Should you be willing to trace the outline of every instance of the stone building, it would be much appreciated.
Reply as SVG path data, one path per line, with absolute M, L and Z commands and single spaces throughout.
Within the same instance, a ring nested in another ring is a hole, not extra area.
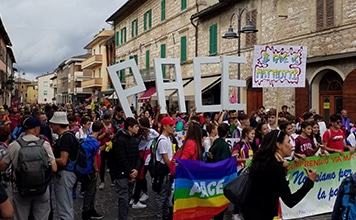
M 151 101 L 153 105 L 157 99 L 155 87 L 155 74 L 153 68 L 153 58 L 179 58 L 181 65 L 182 73 L 186 87 L 192 82 L 193 72 L 192 62 L 197 52 L 195 37 L 196 30 L 191 23 L 190 17 L 194 14 L 203 9 L 218 2 L 218 0 L 199 0 L 195 1 L 189 0 L 174 1 L 162 0 L 146 0 L 142 1 L 134 0 L 130 0 L 107 19 L 107 22 L 111 22 L 114 27 L 115 32 L 116 62 L 122 62 L 129 59 L 135 59 L 147 89 L 145 93 L 137 97 L 138 102 L 144 102 Z M 122 84 L 127 88 L 132 87 L 135 83 L 129 69 L 119 72 Z M 162 66 L 163 74 L 164 80 L 174 80 L 173 65 Z M 213 74 L 205 74 L 211 78 L 202 87 L 206 89 L 214 83 L 218 78 L 211 76 Z M 186 95 L 186 100 L 190 100 L 192 106 L 194 103 L 193 97 L 195 92 L 189 91 L 185 91 Z M 174 99 L 174 91 L 165 93 L 167 99 Z
M 15 58 L 15 57 L 11 48 L 12 44 L 10 39 L 5 29 L 5 27 L 0 17 L 0 105 L 8 104 L 6 105 L 10 106 L 11 104 L 12 92 L 14 88 L 14 71 L 13 64 L 16 63 Z
M 136 60 L 146 85 L 151 94 L 146 94 L 154 99 L 154 86 L 153 59 L 159 57 L 180 58 L 183 78 L 188 79 L 185 83 L 185 94 L 188 101 L 192 82 L 191 78 L 193 74 L 192 61 L 193 57 L 214 56 L 237 56 L 237 40 L 222 39 L 231 24 L 236 32 L 237 22 L 237 17 L 232 15 L 242 9 L 247 9 L 241 16 L 242 28 L 246 22 L 247 18 L 256 26 L 259 32 L 251 34 L 241 34 L 241 56 L 246 57 L 247 63 L 241 65 L 241 78 L 247 81 L 246 88 L 241 88 L 241 103 L 247 103 L 247 112 L 254 110 L 261 104 L 268 108 L 273 107 L 279 109 L 285 104 L 289 106 L 289 111 L 298 116 L 313 108 L 327 119 L 331 114 L 340 112 L 343 108 L 348 110 L 352 120 L 356 119 L 356 104 L 353 100 L 356 94 L 352 88 L 356 72 L 356 64 L 355 60 L 356 52 L 356 3 L 352 0 L 318 0 L 310 2 L 306 0 L 290 1 L 267 0 L 221 1 L 198 1 L 130 0 L 108 18 L 107 22 L 112 22 L 115 30 L 116 62 L 120 62 L 131 58 Z M 302 88 L 252 88 L 251 81 L 252 71 L 253 45 L 283 45 L 308 46 L 308 54 L 306 68 L 306 86 Z M 207 65 L 202 68 L 202 76 L 209 76 L 206 87 L 209 91 L 203 89 L 203 99 L 207 103 L 219 103 L 220 91 L 219 78 L 213 78 L 221 74 L 220 65 Z M 128 69 L 120 73 L 121 80 L 128 87 L 135 85 Z M 171 67 L 165 68 L 165 76 L 166 80 L 172 80 Z M 236 77 L 237 67 L 233 65 L 230 70 L 230 78 Z M 167 98 L 173 98 L 172 94 L 168 94 Z
M 253 34 L 241 34 L 241 55 L 247 58 L 247 64 L 241 65 L 241 77 L 247 81 L 247 88 L 242 90 L 242 102 L 247 102 L 247 111 L 249 112 L 262 104 L 267 108 L 274 107 L 279 109 L 284 103 L 290 107 L 290 112 L 299 116 L 310 109 L 313 108 L 327 119 L 331 114 L 340 112 L 343 108 L 348 110 L 351 120 L 356 120 L 356 103 L 354 99 L 356 93 L 353 87 L 356 77 L 356 2 L 352 0 L 323 0 L 309 1 L 305 0 L 291 1 L 263 0 L 248 0 L 244 1 L 222 1 L 193 15 L 194 20 L 198 25 L 197 36 L 198 56 L 209 56 L 209 31 L 215 24 L 217 31 L 217 47 L 216 56 L 237 54 L 237 40 L 230 40 L 221 38 L 227 31 L 231 21 L 235 32 L 237 27 L 237 17 L 232 15 L 240 9 L 247 9 L 246 13 L 241 15 L 243 28 L 247 17 L 254 23 L 259 31 Z M 299 45 L 308 47 L 308 54 L 306 68 L 306 88 L 269 88 L 257 89 L 251 88 L 253 45 Z

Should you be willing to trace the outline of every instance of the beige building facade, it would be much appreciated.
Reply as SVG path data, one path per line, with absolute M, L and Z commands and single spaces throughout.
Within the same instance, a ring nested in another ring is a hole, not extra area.
M 247 64 L 241 65 L 241 78 L 247 80 L 247 88 L 242 90 L 242 102 L 247 103 L 247 111 L 255 110 L 261 104 L 268 108 L 274 107 L 279 109 L 284 103 L 290 107 L 289 111 L 298 116 L 313 108 L 327 119 L 331 114 L 340 112 L 343 108 L 348 110 L 352 120 L 356 118 L 356 104 L 353 100 L 356 95 L 352 86 L 356 76 L 356 3 L 352 0 L 338 0 L 328 1 L 324 0 L 310 1 L 305 0 L 293 1 L 257 0 L 253 1 L 223 1 L 209 8 L 194 15 L 194 21 L 198 23 L 198 33 L 197 37 L 198 49 L 198 56 L 209 56 L 209 29 L 213 24 L 217 26 L 217 55 L 237 55 L 237 39 L 225 39 L 221 38 L 227 31 L 230 24 L 230 17 L 235 31 L 237 27 L 237 17 L 231 15 L 241 9 L 248 9 L 248 13 L 242 14 L 242 28 L 245 24 L 248 15 L 259 31 L 253 34 L 241 34 L 241 55 L 247 58 Z M 283 45 L 308 46 L 308 52 L 306 70 L 306 87 L 297 89 L 291 88 L 271 88 L 255 89 L 251 88 L 253 49 L 254 44 L 259 45 Z M 260 103 L 254 102 L 261 99 Z M 232 74 L 236 69 L 232 68 Z
M 102 29 L 98 34 L 93 37 L 92 41 L 87 44 L 84 48 L 92 55 L 81 63 L 82 69 L 85 71 L 91 71 L 91 76 L 89 79 L 85 80 L 80 84 L 83 89 L 90 89 L 92 93 L 91 97 L 95 102 L 100 101 L 102 94 L 113 92 L 113 88 L 112 88 L 106 67 L 108 66 L 108 59 L 109 51 L 107 51 L 107 41 L 111 39 L 114 34 L 114 30 L 108 30 Z

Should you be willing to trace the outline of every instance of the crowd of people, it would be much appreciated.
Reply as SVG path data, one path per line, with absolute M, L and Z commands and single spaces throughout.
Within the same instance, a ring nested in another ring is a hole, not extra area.
M 298 118 L 290 114 L 287 106 L 283 106 L 277 115 L 276 109 L 266 109 L 262 106 L 248 116 L 244 111 L 226 110 L 219 112 L 196 112 L 195 107 L 188 113 L 172 110 L 167 114 L 160 114 L 160 107 L 152 107 L 146 102 L 137 112 L 134 108 L 135 117 L 126 117 L 121 106 L 90 106 L 65 104 L 61 105 L 48 104 L 44 105 L 0 106 L 0 168 L 1 172 L 0 202 L 14 207 L 14 219 L 74 219 L 73 200 L 76 196 L 83 198 L 82 219 L 101 219 L 105 216 L 98 213 L 95 207 L 95 195 L 97 189 L 102 190 L 109 186 L 116 186 L 118 193 L 118 220 L 127 219 L 129 208 L 136 209 L 146 208 L 145 202 L 150 198 L 148 188 L 147 173 L 154 158 L 156 175 L 155 194 L 155 219 L 171 219 L 173 171 L 175 166 L 179 166 L 175 161 L 174 156 L 177 151 L 181 159 L 215 162 L 235 156 L 237 169 L 241 171 L 251 159 L 251 175 L 258 180 L 268 175 L 276 176 L 276 184 L 270 184 L 271 190 L 266 192 L 261 184 L 256 184 L 256 193 L 248 204 L 260 204 L 261 212 L 257 213 L 247 205 L 244 209 L 236 210 L 233 218 L 258 219 L 262 216 L 272 217 L 277 215 L 277 205 L 279 196 L 291 207 L 298 203 L 312 187 L 317 175 L 315 170 L 306 170 L 308 178 L 301 190 L 292 195 L 285 180 L 285 166 L 289 160 L 301 160 L 314 155 L 328 155 L 335 152 L 342 154 L 346 150 L 353 153 L 356 146 L 356 137 L 353 133 L 353 125 L 347 117 L 347 110 L 330 116 L 328 123 L 312 109 Z M 18 159 L 23 154 L 19 140 L 35 147 L 41 139 L 46 140 L 40 144 L 45 149 L 44 153 L 52 174 L 43 194 L 26 196 L 19 194 L 21 175 L 17 171 L 22 169 Z M 88 138 L 96 139 L 91 156 L 93 163 L 91 173 L 83 175 L 72 171 L 71 165 L 77 158 L 79 140 Z M 5 218 L 11 215 L 11 208 L 4 210 L 0 204 L 0 213 Z M 231 147 L 226 143 L 226 138 L 238 138 L 238 142 Z M 177 132 L 185 132 L 183 141 L 178 143 Z M 224 212 L 217 214 L 213 219 L 223 219 Z M 105 174 L 108 170 L 110 179 L 106 181 Z M 77 190 L 78 180 L 81 187 Z

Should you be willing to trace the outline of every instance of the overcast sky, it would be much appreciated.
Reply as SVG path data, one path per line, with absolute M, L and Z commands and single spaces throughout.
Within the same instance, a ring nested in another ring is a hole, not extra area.
M 102 28 L 111 29 L 110 25 L 105 22 L 112 14 L 124 4 L 128 0 L 0 0 L 0 13 L 2 21 L 13 45 L 12 49 L 14 53 L 16 61 L 15 67 L 25 73 L 25 79 L 35 79 L 35 77 L 53 71 L 63 61 L 71 57 L 86 53 L 86 50 L 83 49 Z

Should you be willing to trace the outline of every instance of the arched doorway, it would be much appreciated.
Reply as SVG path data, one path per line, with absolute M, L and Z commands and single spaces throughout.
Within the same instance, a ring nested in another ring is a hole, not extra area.
M 247 112 L 246 112 L 248 115 L 253 111 L 257 110 L 262 104 L 263 106 L 263 89 L 261 88 L 253 88 L 252 85 L 252 80 L 250 79 L 248 80 L 247 95 Z
M 323 116 L 325 120 L 328 120 L 331 114 L 340 113 L 343 108 L 343 81 L 339 74 L 334 71 L 329 70 L 331 71 L 326 72 L 320 81 L 319 86 L 319 107 L 321 115 Z

